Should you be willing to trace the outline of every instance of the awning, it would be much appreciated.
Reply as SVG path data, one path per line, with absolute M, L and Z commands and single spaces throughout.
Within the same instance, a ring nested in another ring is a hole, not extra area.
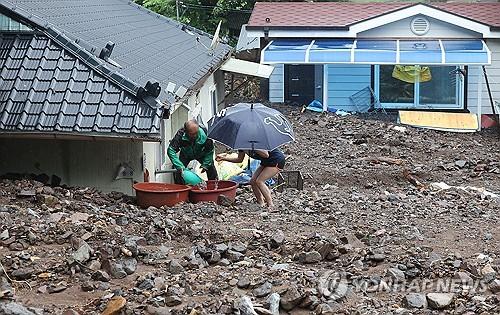
M 265 78 L 269 78 L 275 67 L 247 61 L 234 58 L 230 58 L 222 65 L 220 69 L 224 71 L 232 72 L 247 75 L 255 76 Z
M 439 40 L 390 40 L 368 39 L 324 39 L 308 40 L 278 39 L 270 42 L 261 52 L 261 64 L 314 64 L 335 63 L 368 64 L 421 64 L 430 65 L 437 64 L 460 65 L 478 65 L 491 64 L 491 53 L 482 39 Z

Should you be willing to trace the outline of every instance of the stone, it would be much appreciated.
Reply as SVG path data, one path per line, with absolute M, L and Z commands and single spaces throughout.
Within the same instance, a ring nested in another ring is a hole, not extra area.
M 257 315 L 257 314 L 252 303 L 250 298 L 247 296 L 243 296 L 234 301 L 234 308 L 238 310 L 239 310 L 240 315 Z
M 270 282 L 266 281 L 265 283 L 258 287 L 253 290 L 253 295 L 258 298 L 267 296 L 268 295 L 271 293 L 272 285 Z
M 492 281 L 496 278 L 496 272 L 489 263 L 481 269 L 481 274 L 485 282 L 488 283 Z
M 173 295 L 171 296 L 167 296 L 165 299 L 165 304 L 170 307 L 175 306 L 182 304 L 182 300 L 179 296 Z
M 455 161 L 455 165 L 460 168 L 464 168 L 466 166 L 467 162 L 468 161 L 462 160 L 457 160 L 459 161 Z
M 273 293 L 268 297 L 267 301 L 269 305 L 269 309 L 272 315 L 279 315 L 280 301 L 280 296 L 277 292 Z
M 12 302 L 0 302 L 0 314 L 5 315 L 37 315 L 25 307 L 19 304 Z
M 372 255 L 368 258 L 371 260 L 375 262 L 382 262 L 384 261 L 386 257 L 385 255 L 380 253 L 377 253 Z
M 93 284 L 89 281 L 84 281 L 83 283 L 82 281 L 81 287 L 82 291 L 87 292 L 93 291 L 95 288 Z
M 405 280 L 405 273 L 401 270 L 398 268 L 389 268 L 387 271 L 387 275 L 397 283 L 402 282 Z
M 228 246 L 226 244 L 222 243 L 220 244 L 216 244 L 214 249 L 220 253 L 223 254 L 228 250 Z
M 10 238 L 9 232 L 7 229 L 3 231 L 0 235 L 0 240 L 6 240 Z
M 111 278 L 109 274 L 105 271 L 103 270 L 96 270 L 92 275 L 92 279 L 99 281 L 107 282 L 111 280 Z
M 312 251 L 308 252 L 303 252 L 300 254 L 299 255 L 299 262 L 309 264 L 321 262 L 322 258 L 321 254 L 317 251 Z
M 141 290 L 149 290 L 153 288 L 154 286 L 154 281 L 150 279 L 145 279 L 136 287 L 139 288 Z
M 169 272 L 173 274 L 179 274 L 183 272 L 184 272 L 184 267 L 180 264 L 178 260 L 174 259 L 170 261 L 169 266 Z
M 231 265 L 231 263 L 228 259 L 224 258 L 220 260 L 218 264 L 222 266 L 226 266 L 226 267 L 230 265 Z
M 452 293 L 428 293 L 427 295 L 427 299 L 429 307 L 435 309 L 444 309 L 448 307 L 452 302 L 454 298 L 454 294 Z
M 120 296 L 114 296 L 108 303 L 105 309 L 101 314 L 102 315 L 118 315 L 124 308 L 126 304 L 126 299 Z
M 229 249 L 240 253 L 245 253 L 247 249 L 247 246 L 243 243 L 239 241 L 235 242 L 233 242 L 229 243 Z
M 217 204 L 226 207 L 230 207 L 234 205 L 234 200 L 222 194 L 218 196 L 217 200 Z
M 320 301 L 318 297 L 314 295 L 307 295 L 303 300 L 299 306 L 301 308 L 308 308 L 312 310 L 316 308 L 320 303 Z
M 102 265 L 103 270 L 104 270 L 113 278 L 118 279 L 125 278 L 127 275 L 123 267 L 124 266 L 119 263 L 111 260 L 105 259 L 107 260 L 103 260 Z
M 232 250 L 228 250 L 225 255 L 226 255 L 226 258 L 230 260 L 232 262 L 236 262 L 240 261 L 244 259 L 245 255 L 237 251 Z
M 85 242 L 83 241 L 81 245 L 78 249 L 77 251 L 72 254 L 72 259 L 77 262 L 81 264 L 85 263 L 86 262 L 90 259 L 92 250 L 89 245 Z
M 296 307 L 302 300 L 303 298 L 302 294 L 299 292 L 296 286 L 290 286 L 286 291 L 284 295 L 281 296 L 280 304 L 283 309 L 287 311 L 289 311 Z
M 277 230 L 272 236 L 270 240 L 271 249 L 272 248 L 276 248 L 280 247 L 283 243 L 285 239 L 285 236 L 282 230 Z
M 57 293 L 61 292 L 67 289 L 68 287 L 64 284 L 60 284 L 55 286 L 50 286 L 47 288 L 47 292 L 50 294 Z
M 68 309 L 64 311 L 61 315 L 78 315 L 80 314 L 76 311 L 71 309 Z
M 59 203 L 59 199 L 57 197 L 50 195 L 42 195 L 42 202 L 49 207 L 52 207 Z
M 171 315 L 171 312 L 169 308 L 165 307 L 156 307 L 149 305 L 148 305 L 145 310 L 146 314 L 149 315 Z
M 496 279 L 489 283 L 489 289 L 492 293 L 496 293 L 495 294 L 500 292 L 500 280 Z
M 123 258 L 121 261 L 122 267 L 123 265 L 123 270 L 129 275 L 133 274 L 136 271 L 137 267 L 137 263 L 138 263 L 136 259 L 132 257 L 126 257 L 128 258 Z
M 239 278 L 236 284 L 238 288 L 243 289 L 245 289 L 249 287 L 250 283 L 250 281 L 248 277 L 243 277 Z
M 457 272 L 455 276 L 455 278 L 460 280 L 461 284 L 463 284 L 471 286 L 473 285 L 473 281 L 474 281 L 472 277 L 466 272 Z
M 236 279 L 232 279 L 229 281 L 229 285 L 231 286 L 235 286 L 238 282 L 238 280 Z
M 120 216 L 115 219 L 116 224 L 120 226 L 124 226 L 128 224 L 129 222 L 127 217 L 123 216 Z
M 75 223 L 79 223 L 87 221 L 90 216 L 90 215 L 86 213 L 76 212 L 69 217 L 69 220 L 71 220 L 71 222 L 75 224 Z
M 427 300 L 425 294 L 417 293 L 410 293 L 405 296 L 404 302 L 407 307 L 410 308 L 422 309 L 427 307 Z
M 9 245 L 9 250 L 14 251 L 21 251 L 25 249 L 25 248 L 23 244 L 19 242 L 16 242 Z
M 319 315 L 331 315 L 336 314 L 330 305 L 326 304 L 327 303 L 323 303 L 319 305 L 318 305 L 314 311 L 314 314 Z
M 97 260 L 92 260 L 88 265 L 87 267 L 91 270 L 96 271 L 100 269 L 101 269 L 101 263 Z
M 34 269 L 32 268 L 19 268 L 21 269 L 14 270 L 11 274 L 12 277 L 17 280 L 26 280 L 30 278 L 34 272 Z

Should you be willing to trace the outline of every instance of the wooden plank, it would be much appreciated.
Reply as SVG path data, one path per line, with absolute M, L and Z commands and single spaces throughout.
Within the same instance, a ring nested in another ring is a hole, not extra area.
M 476 114 L 462 113 L 434 112 L 422 111 L 399 111 L 399 119 L 400 123 L 417 127 L 439 130 L 459 132 L 475 132 L 478 128 L 478 122 Z

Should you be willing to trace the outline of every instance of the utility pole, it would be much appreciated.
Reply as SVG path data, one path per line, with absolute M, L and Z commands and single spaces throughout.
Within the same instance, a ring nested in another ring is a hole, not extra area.
M 176 0 L 176 13 L 177 21 L 179 21 L 179 0 Z

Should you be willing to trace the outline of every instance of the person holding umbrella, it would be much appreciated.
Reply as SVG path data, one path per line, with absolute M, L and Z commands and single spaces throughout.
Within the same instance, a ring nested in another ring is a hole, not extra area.
M 238 150 L 238 157 L 228 157 L 224 154 L 220 154 L 216 156 L 216 161 L 226 161 L 234 163 L 241 163 L 244 159 L 246 153 L 252 158 L 260 161 L 260 165 L 255 172 L 254 172 L 250 181 L 250 185 L 259 205 L 263 206 L 267 205 L 270 209 L 274 207 L 270 189 L 266 186 L 266 181 L 278 174 L 285 167 L 285 157 L 280 149 L 277 148 L 271 151 L 263 150 Z
M 278 147 L 284 144 L 294 141 L 294 133 L 290 124 L 283 114 L 276 110 L 259 103 L 240 103 L 224 109 L 209 121 L 208 137 L 231 148 L 239 151 L 238 157 L 230 158 L 220 154 L 215 159 L 219 161 L 239 162 L 243 160 L 246 152 L 251 157 L 260 161 L 260 166 L 252 176 L 251 185 L 258 203 L 270 207 L 274 206 L 269 188 L 265 184 L 266 180 L 274 176 L 284 167 L 285 161 L 284 155 Z

